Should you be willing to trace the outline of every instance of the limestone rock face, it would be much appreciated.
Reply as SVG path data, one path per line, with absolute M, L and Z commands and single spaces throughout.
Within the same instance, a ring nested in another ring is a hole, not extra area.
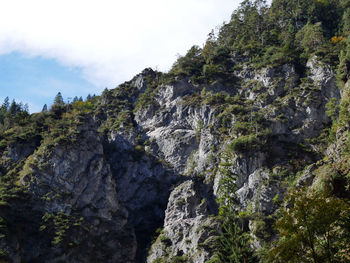
M 144 262 L 147 255 L 147 250 L 156 229 L 163 224 L 166 206 L 172 185 L 177 182 L 177 177 L 175 173 L 153 157 L 142 150 L 134 151 L 134 145 L 131 138 L 126 134 L 121 133 L 112 135 L 108 143 L 108 163 L 109 163 L 116 182 L 116 199 L 125 207 L 128 212 L 128 223 L 134 230 L 138 241 L 136 262 Z
M 0 249 L 6 250 L 13 262 L 121 262 L 132 263 L 175 262 L 179 260 L 195 263 L 205 263 L 214 256 L 214 245 L 220 233 L 217 198 L 222 188 L 223 166 L 237 178 L 235 182 L 237 188 L 232 193 L 238 200 L 237 211 L 244 215 L 246 230 L 250 231 L 253 247 L 258 250 L 265 242 L 275 239 L 271 219 L 283 198 L 290 177 L 303 170 L 296 184 L 300 186 L 312 185 L 314 181 L 314 170 L 321 166 L 322 148 L 315 140 L 330 123 L 325 106 L 333 97 L 338 102 L 341 97 L 332 69 L 314 57 L 307 62 L 309 73 L 301 78 L 292 64 L 253 70 L 247 65 L 232 72 L 233 83 L 194 84 L 188 77 L 178 78 L 171 84 L 158 84 L 158 74 L 149 68 L 116 89 L 104 92 L 99 99 L 95 111 L 78 127 L 76 139 L 68 142 L 42 138 L 10 145 L 0 159 L 4 170 L 13 170 L 20 175 L 17 183 L 25 187 L 28 201 L 24 207 L 18 200 L 15 207 L 30 214 L 33 218 L 22 220 L 32 227 L 23 231 L 30 243 L 24 246 L 16 236 L 5 242 L 0 239 Z M 337 135 L 337 142 L 328 149 L 330 156 L 335 160 L 347 138 L 340 131 Z M 240 149 L 235 148 L 233 142 L 241 142 Z M 259 140 L 260 145 L 254 145 L 254 139 Z
M 195 167 L 196 171 L 203 171 L 205 166 L 205 161 L 208 155 L 212 152 L 210 148 L 219 142 L 208 130 L 208 126 L 217 121 L 216 118 L 217 113 L 215 109 L 205 105 L 199 107 L 189 106 L 185 104 L 184 97 L 194 92 L 197 89 L 185 79 L 171 86 L 164 86 L 159 89 L 155 98 L 157 106 L 151 106 L 143 110 L 136 113 L 135 119 L 138 124 L 146 133 L 146 135 L 152 142 L 150 149 L 151 153 L 169 163 L 176 172 L 181 174 L 186 173 L 191 169 L 189 159 L 197 159 Z
M 41 200 L 41 206 L 36 206 L 37 213 L 49 215 L 63 215 L 69 220 L 74 220 L 77 216 L 81 222 L 81 228 L 66 238 L 72 243 L 76 242 L 81 244 L 76 247 L 68 248 L 63 253 L 59 252 L 61 248 L 57 244 L 57 250 L 49 256 L 50 261 L 64 260 L 71 262 L 91 262 L 93 257 L 90 253 L 82 253 L 83 249 L 90 250 L 97 249 L 94 253 L 97 258 L 106 257 L 105 262 L 134 262 L 136 250 L 136 239 L 133 231 L 128 225 L 128 213 L 126 208 L 122 206 L 117 198 L 116 183 L 109 165 L 104 156 L 103 147 L 99 136 L 91 125 L 81 127 L 80 139 L 72 144 L 65 144 L 57 146 L 49 151 L 45 146 L 41 146 L 28 160 L 31 171 L 21 179 L 26 186 L 32 198 Z M 26 258 L 30 260 L 41 261 L 33 255 L 34 259 Z M 75 220 L 73 224 L 78 224 Z
M 210 206 L 211 198 L 200 183 L 189 180 L 184 182 L 175 188 L 170 195 L 168 205 L 165 213 L 166 215 L 164 223 L 164 227 L 161 234 L 153 245 L 149 256 L 147 262 L 151 263 L 157 259 L 170 259 L 178 257 L 183 257 L 192 262 L 206 262 L 213 256 L 212 252 L 206 250 L 210 245 L 214 243 L 219 231 L 219 225 L 214 216 L 215 208 Z
M 35 170 L 34 175 L 31 179 L 30 191 L 36 195 L 41 196 L 50 195 L 52 191 L 62 193 L 70 193 L 70 197 L 66 199 L 67 203 L 48 203 L 47 211 L 59 211 L 70 213 L 72 209 L 82 209 L 84 216 L 97 216 L 107 220 L 111 220 L 112 214 L 121 209 L 119 204 L 116 199 L 115 183 L 112 179 L 110 169 L 103 156 L 102 145 L 94 140 L 92 135 L 87 132 L 85 140 L 85 149 L 68 146 L 59 146 L 55 148 L 49 159 L 40 160 L 46 162 L 44 168 Z
M 290 169 L 288 162 L 289 150 L 282 145 L 298 145 L 306 139 L 317 137 L 330 121 L 325 111 L 325 106 L 331 98 L 340 99 L 340 94 L 335 82 L 335 76 L 331 69 L 320 62 L 314 57 L 306 64 L 310 69 L 307 82 L 303 83 L 292 65 L 285 65 L 275 68 L 267 68 L 257 71 L 246 68 L 235 72 L 236 76 L 247 85 L 247 89 L 240 89 L 241 96 L 252 100 L 252 103 L 264 113 L 272 135 L 275 138 L 269 153 L 262 151 L 246 154 L 237 154 L 230 159 L 232 173 L 237 175 L 237 184 L 238 190 L 236 194 L 240 202 L 240 211 L 248 210 L 266 216 L 271 215 L 278 207 L 278 203 L 282 201 L 285 189 L 283 183 L 284 169 Z M 183 97 L 198 89 L 185 79 L 179 81 L 174 85 L 160 87 L 157 91 L 156 104 L 136 113 L 135 120 L 152 142 L 150 148 L 150 153 L 165 160 L 176 173 L 187 175 L 204 175 L 211 186 L 212 193 L 217 195 L 220 188 L 221 173 L 217 169 L 220 160 L 219 155 L 228 146 L 226 141 L 214 130 L 219 127 L 218 118 L 220 113 L 215 107 L 208 105 L 186 105 L 183 101 Z M 171 245 L 166 246 L 167 242 L 157 242 L 148 262 L 158 257 L 177 256 L 190 253 L 182 241 L 174 239 L 175 231 L 170 226 L 179 227 L 175 220 L 167 221 L 170 216 L 169 201 L 165 216 L 164 231 L 171 229 L 167 234 L 172 241 Z M 259 249 L 264 241 L 256 238 L 253 233 L 253 246 Z M 288 95 L 293 89 L 300 94 L 296 97 Z M 256 222 L 252 221 L 248 223 L 254 233 Z M 308 162 L 314 162 L 308 154 L 303 157 Z M 232 126 L 236 125 L 236 117 L 232 115 Z M 263 102 L 259 97 L 266 93 Z M 178 190 L 174 190 L 171 195 L 175 194 Z M 224 87 L 219 89 L 225 91 Z

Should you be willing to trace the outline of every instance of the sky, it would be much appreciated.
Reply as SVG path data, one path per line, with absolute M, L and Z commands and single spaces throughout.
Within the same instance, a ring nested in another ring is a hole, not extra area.
M 114 0 L 13 0 L 1 2 L 0 15 L 0 103 L 6 96 L 28 104 L 31 112 L 40 111 L 44 104 L 51 104 L 55 95 L 60 91 L 67 101 L 69 97 L 80 96 L 85 97 L 89 94 L 99 94 L 105 88 L 114 88 L 119 84 L 130 79 L 147 67 L 163 71 L 169 70 L 179 54 L 183 55 L 193 45 L 203 46 L 209 32 L 229 20 L 233 11 L 239 4 L 241 0 L 132 0 L 128 1 Z

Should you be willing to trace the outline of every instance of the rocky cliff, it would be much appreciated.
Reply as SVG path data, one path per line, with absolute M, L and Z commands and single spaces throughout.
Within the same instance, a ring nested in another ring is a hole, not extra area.
M 168 75 L 147 68 L 132 79 L 85 102 L 54 104 L 50 111 L 30 115 L 4 130 L 1 135 L 0 186 L 0 262 L 194 262 L 267 262 L 269 246 L 271 251 L 280 246 L 279 236 L 283 234 L 276 229 L 284 210 L 293 207 L 291 199 L 292 193 L 304 187 L 327 193 L 326 197 L 348 202 L 348 152 L 348 111 L 349 82 L 345 76 L 340 83 L 337 66 L 324 59 L 325 54 L 315 52 L 301 53 L 291 61 L 282 58 L 258 65 L 253 50 L 225 49 L 224 42 L 232 39 L 227 28 L 234 30 L 235 15 L 243 10 L 245 1 L 234 14 L 231 22 L 224 27 L 216 40 L 209 39 L 204 50 L 192 48 L 186 56 L 179 58 Z M 242 240 L 229 246 L 232 252 L 222 252 L 224 247 L 239 236 Z M 281 1 L 275 1 L 267 13 L 277 9 Z M 349 213 L 348 205 L 335 216 Z M 226 222 L 238 227 L 233 234 Z M 300 256 L 297 262 L 310 262 Z M 305 22 L 295 27 L 301 31 Z M 257 9 L 257 2 L 248 2 Z M 275 259 L 285 252 L 277 252 Z M 209 53 L 211 46 L 217 46 Z

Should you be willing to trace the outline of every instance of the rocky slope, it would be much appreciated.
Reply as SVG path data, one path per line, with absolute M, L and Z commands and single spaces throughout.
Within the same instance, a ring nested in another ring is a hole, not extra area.
M 152 104 L 133 114 L 133 127 L 106 132 L 106 138 L 97 132 L 100 121 L 98 114 L 94 119 L 88 118 L 78 128 L 78 137 L 73 144 L 61 143 L 51 147 L 44 144 L 34 145 L 29 142 L 25 145 L 14 144 L 7 149 L 7 154 L 2 157 L 14 162 L 24 161 L 19 183 L 24 186 L 33 203 L 33 210 L 37 213 L 55 218 L 61 214 L 68 217 L 73 226 L 78 225 L 68 236 L 62 235 L 63 240 L 68 239 L 73 248 L 63 248 L 58 245 L 54 250 L 45 253 L 45 260 L 79 262 L 90 262 L 92 255 L 81 256 L 82 249 L 92 250 L 97 258 L 104 258 L 108 262 L 134 262 L 138 250 L 138 259 L 142 259 L 150 245 L 151 237 L 156 228 L 163 226 L 162 233 L 151 248 L 148 263 L 158 258 L 186 257 L 194 262 L 207 262 L 211 257 L 210 244 L 220 232 L 219 222 L 215 217 L 218 212 L 218 205 L 215 200 L 220 184 L 221 171 L 217 168 L 231 140 L 239 135 L 229 131 L 227 137 L 218 132 L 221 126 L 219 115 L 224 111 L 218 104 L 211 105 L 205 102 L 206 97 L 215 96 L 217 90 L 227 96 L 239 94 L 241 100 L 251 102 L 251 111 L 243 114 L 261 113 L 269 133 L 270 148 L 231 154 L 229 160 L 233 174 L 237 174 L 238 197 L 242 211 L 248 208 L 264 217 L 272 214 L 277 207 L 273 200 L 278 194 L 281 201 L 285 190 L 281 180 L 274 180 L 289 164 L 289 149 L 282 146 L 286 143 L 296 145 L 308 138 L 315 138 L 331 122 L 325 111 L 325 104 L 332 98 L 340 99 L 340 93 L 335 83 L 333 71 L 314 57 L 307 63 L 310 68 L 309 81 L 314 88 L 304 87 L 297 82 L 299 77 L 291 65 L 257 71 L 246 69 L 235 73 L 245 88 L 236 87 L 232 90 L 222 85 L 201 87 L 193 85 L 185 78 L 172 85 L 159 85 L 156 89 Z M 41 257 L 40 240 L 36 240 L 38 248 L 29 254 L 22 254 L 23 249 L 18 245 L 11 252 L 11 258 L 22 258 L 39 262 Z M 146 70 L 130 82 L 129 88 L 142 92 L 140 85 L 153 71 Z M 310 163 L 319 158 L 316 153 L 305 152 L 300 158 Z M 200 96 L 200 102 L 192 105 L 185 102 L 186 96 Z M 233 129 L 238 121 L 233 112 L 227 129 Z M 296 99 L 288 91 L 300 89 L 301 96 Z M 254 247 L 261 248 L 261 240 L 255 235 Z M 259 101 L 258 94 L 268 94 L 265 102 Z M 248 224 L 253 231 L 255 222 L 251 220 Z M 107 102 L 102 101 L 106 94 L 101 97 L 101 109 Z M 60 238 L 59 230 L 55 229 L 55 238 Z M 277 119 L 280 114 L 285 114 L 286 119 Z M 83 237 L 84 230 L 89 232 L 88 237 Z M 40 229 L 47 229 L 44 223 Z M 259 91 L 253 90 L 258 85 Z
M 86 102 L 55 103 L 50 111 L 30 115 L 26 120 L 4 130 L 0 137 L 0 262 L 146 262 L 150 263 L 173 262 L 229 262 L 222 259 L 220 250 L 224 243 L 222 238 L 229 234 L 225 223 L 231 215 L 241 231 L 230 237 L 242 235 L 247 242 L 242 245 L 249 250 L 244 262 L 264 262 L 266 246 L 278 247 L 278 232 L 274 226 L 281 216 L 284 206 L 288 209 L 290 193 L 299 188 L 322 189 L 343 200 L 348 198 L 347 164 L 349 95 L 349 82 L 346 76 L 344 89 L 339 83 L 339 75 L 334 66 L 315 53 L 300 55 L 302 61 L 280 61 L 258 66 L 251 51 L 242 52 L 221 50 L 220 42 L 227 32 L 224 26 L 216 42 L 209 39 L 207 45 L 218 45 L 218 54 L 204 62 L 205 50 L 193 48 L 188 53 L 194 52 L 188 63 L 187 56 L 178 59 L 169 75 L 146 69 L 131 80 Z M 213 73 L 207 72 L 219 57 L 220 68 Z M 203 75 L 198 76 L 197 68 L 203 69 Z M 228 206 L 232 214 L 224 214 Z M 255 256 L 246 261 L 250 252 Z
M 173 257 L 186 255 L 195 262 L 205 262 L 209 260 L 211 254 L 204 256 L 206 244 L 214 237 L 218 230 L 215 226 L 215 220 L 209 216 L 218 214 L 206 210 L 215 209 L 215 205 L 209 202 L 213 195 L 217 195 L 220 187 L 221 171 L 215 168 L 219 166 L 227 150 L 229 144 L 236 135 L 224 137 L 214 129 L 220 129 L 220 110 L 210 105 L 183 105 L 183 99 L 172 94 L 178 94 L 183 90 L 193 90 L 190 84 L 185 83 L 180 86 L 168 86 L 160 89 L 156 99 L 159 106 L 157 115 L 151 119 L 137 119 L 138 123 L 146 123 L 146 133 L 156 144 L 156 150 L 152 154 L 158 154 L 185 176 L 202 178 L 201 184 L 210 190 L 203 195 L 196 194 L 193 188 L 194 180 L 188 181 L 174 189 L 170 196 L 165 216 L 163 233 L 160 237 L 168 237 L 171 246 L 164 246 L 164 240 L 159 238 L 152 248 L 148 263 L 158 257 Z M 249 221 L 250 230 L 254 232 L 257 223 L 264 222 L 271 224 L 267 218 L 274 213 L 278 206 L 275 197 L 282 201 L 285 190 L 284 182 L 287 175 L 282 172 L 291 168 L 290 147 L 301 147 L 301 142 L 319 136 L 322 130 L 329 125 L 330 120 L 325 111 L 325 105 L 331 98 L 340 99 L 340 93 L 336 85 L 334 74 L 327 66 L 317 62 L 315 57 L 308 64 L 310 68 L 309 81 L 316 88 L 308 89 L 297 83 L 298 76 L 290 65 L 285 65 L 279 68 L 264 69 L 257 72 L 246 70 L 237 73 L 237 77 L 243 76 L 241 86 L 254 80 L 253 85 L 260 86 L 260 91 L 255 93 L 249 86 L 241 95 L 246 101 L 251 101 L 253 105 L 252 110 L 259 109 L 269 130 L 269 149 L 256 149 L 252 151 L 233 153 L 225 161 L 230 163 L 230 170 L 238 176 L 237 185 L 238 189 L 236 193 L 242 211 L 248 209 L 251 214 L 258 213 L 259 217 Z M 299 150 L 296 162 L 312 163 L 320 158 L 316 151 L 305 152 Z M 253 245 L 257 248 L 261 248 L 267 237 L 261 238 L 261 233 L 256 232 Z M 265 102 L 265 105 L 256 98 L 259 94 L 268 94 L 267 100 L 282 103 L 276 105 Z M 201 246 L 196 243 L 198 232 L 198 226 L 210 233 L 209 237 L 200 232 Z M 301 98 L 297 100 L 288 91 L 300 88 Z M 238 121 L 233 113 L 229 126 L 233 128 Z M 290 83 L 287 92 L 284 87 L 288 80 Z M 282 114 L 287 118 L 282 120 L 277 118 Z M 198 197 L 192 202 L 193 195 Z M 185 205 L 176 205 L 182 201 Z M 177 200 L 174 205 L 174 199 L 177 195 Z M 186 239 L 190 248 L 186 247 Z M 179 154 L 179 145 L 181 150 Z

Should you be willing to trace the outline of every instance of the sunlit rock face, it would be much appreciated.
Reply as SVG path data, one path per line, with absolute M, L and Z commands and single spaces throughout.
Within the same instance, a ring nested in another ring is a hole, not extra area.
M 188 77 L 178 77 L 171 83 L 159 83 L 159 74 L 148 68 L 128 82 L 113 90 L 104 92 L 98 99 L 92 111 L 73 120 L 78 123 L 72 139 L 55 140 L 49 136 L 52 131 L 48 130 L 46 136 L 27 141 L 16 140 L 1 153 L 2 174 L 17 173 L 14 184 L 25 189 L 21 198 L 12 201 L 12 208 L 6 208 L 0 215 L 8 217 L 12 214 L 23 212 L 18 224 L 25 224 L 22 230 L 14 229 L 7 239 L 0 239 L 0 249 L 6 252 L 11 262 L 170 262 L 177 260 L 196 263 L 208 262 L 215 255 L 215 245 L 221 233 L 221 222 L 218 216 L 219 207 L 218 200 L 221 196 L 223 169 L 235 175 L 235 189 L 230 194 L 237 198 L 237 211 L 250 215 L 245 218 L 245 230 L 250 232 L 252 249 L 261 249 L 264 243 L 276 239 L 276 233 L 272 231 L 272 216 L 283 200 L 289 173 L 304 170 L 296 182 L 297 186 L 312 185 L 315 180 L 314 172 L 321 163 L 322 146 L 316 139 L 325 127 L 329 127 L 331 120 L 326 113 L 326 104 L 333 98 L 337 104 L 341 98 L 333 70 L 316 57 L 311 57 L 307 63 L 308 73 L 302 78 L 293 65 L 286 64 L 278 66 L 256 69 L 246 66 L 233 70 L 231 82 L 219 81 L 208 84 L 196 84 Z M 328 149 L 327 155 L 337 158 L 346 139 L 340 131 L 336 136 L 338 141 Z M 262 234 L 261 225 L 267 226 Z M 239 59 L 232 54 L 232 61 Z M 73 130 L 74 121 L 68 131 Z

